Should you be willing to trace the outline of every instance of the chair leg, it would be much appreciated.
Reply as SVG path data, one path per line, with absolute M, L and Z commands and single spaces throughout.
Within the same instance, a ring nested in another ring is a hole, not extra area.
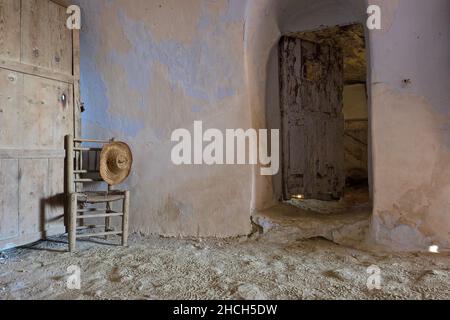
M 109 232 L 112 231 L 111 223 L 111 219 L 110 217 L 106 217 L 105 220 L 105 232 Z M 109 213 L 111 212 L 111 203 L 107 203 L 106 206 L 106 212 Z M 105 240 L 107 240 L 110 238 L 107 236 L 105 236 Z
M 131 192 L 127 191 L 125 193 L 125 197 L 123 203 L 123 210 L 122 231 L 122 246 L 128 246 L 129 224 L 129 211 L 130 197 L 130 193 Z
M 69 216 L 69 251 L 73 253 L 76 249 L 76 245 L 77 223 L 77 213 L 78 205 L 77 194 L 75 193 L 70 195 Z

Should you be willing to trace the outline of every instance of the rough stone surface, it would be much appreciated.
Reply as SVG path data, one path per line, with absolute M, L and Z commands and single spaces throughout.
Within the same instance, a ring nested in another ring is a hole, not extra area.
M 292 242 L 298 240 L 303 240 L 313 238 L 320 237 L 339 244 L 362 246 L 366 242 L 369 229 L 371 212 L 369 207 L 364 211 L 360 211 L 348 213 L 328 214 L 310 212 L 287 205 L 280 205 L 261 212 L 253 214 L 253 219 L 254 223 L 261 227 L 265 234 L 270 233 L 267 238 L 275 239 L 279 242 Z
M 365 27 L 361 24 L 354 24 L 356 25 L 343 26 L 341 27 L 337 26 L 310 32 L 305 32 L 293 33 L 292 35 L 303 39 L 326 44 L 335 47 L 341 48 L 344 54 L 344 78 L 345 82 L 360 82 L 365 83 L 367 80 L 367 66 L 365 40 Z

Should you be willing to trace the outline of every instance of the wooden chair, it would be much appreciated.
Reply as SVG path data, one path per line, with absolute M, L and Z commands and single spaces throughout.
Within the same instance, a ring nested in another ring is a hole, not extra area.
M 121 243 L 123 247 L 128 245 L 129 204 L 130 198 L 130 191 L 113 190 L 113 186 L 109 185 L 100 178 L 99 171 L 99 162 L 100 154 L 103 145 L 113 142 L 113 140 L 109 141 L 86 139 L 75 139 L 70 135 L 66 137 L 66 189 L 68 220 L 69 251 L 73 253 L 76 249 L 76 243 L 77 239 L 93 237 L 108 237 L 112 235 L 121 235 Z M 115 217 L 122 217 L 121 231 L 115 231 L 112 227 L 111 220 Z M 91 219 L 104 219 L 105 225 L 99 225 L 85 226 L 85 221 Z M 85 184 L 90 184 L 93 189 L 98 189 L 101 185 L 107 190 L 103 191 L 86 191 Z M 112 211 L 112 205 L 121 201 L 122 207 L 121 212 Z M 82 146 L 83 144 L 88 144 L 99 145 L 94 148 Z M 90 232 L 89 231 L 101 229 L 101 232 Z M 92 166 L 92 156 L 94 156 L 94 166 Z M 105 208 L 98 208 L 104 204 Z M 83 230 L 88 232 L 81 233 Z

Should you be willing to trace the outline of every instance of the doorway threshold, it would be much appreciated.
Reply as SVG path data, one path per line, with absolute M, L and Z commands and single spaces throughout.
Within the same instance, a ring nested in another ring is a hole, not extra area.
M 286 203 L 282 203 L 264 211 L 255 212 L 252 217 L 253 222 L 262 230 L 262 237 L 266 238 L 270 241 L 282 243 L 288 243 L 315 238 L 324 238 L 337 244 L 353 247 L 363 247 L 367 242 L 372 210 L 371 206 L 361 206 L 347 212 L 332 213 L 332 214 L 307 210 Z

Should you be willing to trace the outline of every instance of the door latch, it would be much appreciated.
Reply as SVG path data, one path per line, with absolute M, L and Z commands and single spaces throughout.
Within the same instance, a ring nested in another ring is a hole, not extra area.
M 66 94 L 62 94 L 60 98 L 61 104 L 62 102 L 63 107 L 65 107 L 67 103 L 67 98 Z

